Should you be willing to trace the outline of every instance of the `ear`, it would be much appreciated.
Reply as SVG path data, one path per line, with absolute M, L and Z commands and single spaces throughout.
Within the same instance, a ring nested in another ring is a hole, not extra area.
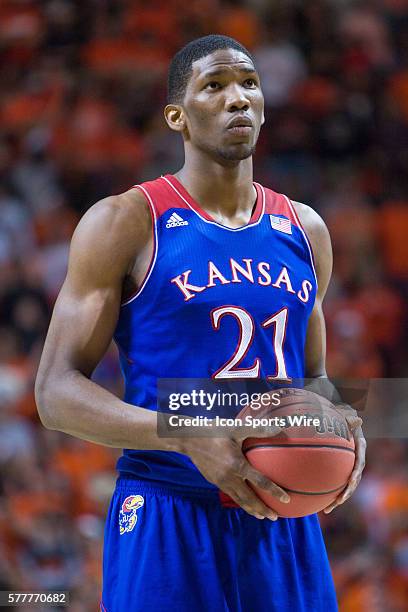
M 170 128 L 171 129 L 180 133 L 184 131 L 186 127 L 186 119 L 183 108 L 179 105 L 169 104 L 165 106 L 164 111 L 165 120 Z

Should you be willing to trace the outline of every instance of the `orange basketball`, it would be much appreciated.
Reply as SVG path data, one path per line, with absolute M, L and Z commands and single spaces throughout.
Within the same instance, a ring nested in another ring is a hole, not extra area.
M 257 494 L 265 503 L 283 517 L 301 517 L 320 511 L 332 502 L 346 486 L 355 462 L 355 447 L 354 440 L 342 411 L 338 409 L 326 399 L 310 391 L 299 389 L 281 389 L 277 391 L 271 391 L 267 395 L 279 394 L 279 405 L 270 405 L 256 410 L 250 405 L 239 414 L 240 418 L 248 417 L 268 420 L 273 417 L 279 417 L 285 424 L 282 431 L 274 437 L 262 438 L 251 437 L 244 440 L 243 450 L 249 462 L 257 469 L 289 493 L 291 500 L 288 504 L 282 503 L 264 490 L 254 487 Z

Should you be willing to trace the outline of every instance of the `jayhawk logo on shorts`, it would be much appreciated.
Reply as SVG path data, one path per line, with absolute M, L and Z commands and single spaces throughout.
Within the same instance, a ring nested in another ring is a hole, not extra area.
M 124 501 L 120 510 L 119 514 L 119 518 L 120 536 L 127 532 L 131 532 L 135 526 L 137 521 L 137 510 L 144 505 L 144 498 L 140 495 L 129 495 Z

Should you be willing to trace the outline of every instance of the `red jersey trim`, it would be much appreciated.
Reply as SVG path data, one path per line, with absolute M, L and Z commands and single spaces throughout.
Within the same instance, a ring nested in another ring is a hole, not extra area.
M 192 197 L 176 177 L 172 175 L 166 175 L 161 177 L 173 190 L 179 197 L 184 204 L 184 208 L 187 206 L 203 220 L 208 223 L 215 225 L 223 229 L 234 232 L 241 231 L 258 224 L 262 218 L 265 210 L 265 193 L 263 187 L 257 183 L 253 183 L 257 193 L 257 197 L 254 209 L 249 223 L 244 226 L 237 228 L 230 228 L 221 224 L 216 221 L 205 211 L 198 204 Z
M 311 244 L 297 214 L 292 202 L 286 195 L 277 193 L 270 189 L 266 189 L 266 214 L 273 214 L 282 215 L 290 220 L 292 224 L 299 228 L 300 231 L 303 236 L 306 247 L 309 254 L 311 265 L 316 283 L 317 287 L 318 285 L 317 276 L 315 266 L 315 261 Z
M 126 306 L 134 300 L 141 294 L 149 279 L 154 268 L 156 262 L 158 250 L 157 220 L 155 207 L 152 199 L 149 193 L 146 188 L 142 185 L 135 185 L 134 188 L 138 188 L 144 195 L 148 203 L 151 214 L 152 220 L 152 228 L 153 250 L 149 264 L 145 275 L 142 283 L 139 289 L 132 295 L 123 302 L 122 301 L 121 306 Z
M 189 209 L 189 205 L 184 201 L 175 195 L 171 184 L 164 180 L 166 177 L 159 177 L 158 179 L 144 184 L 145 186 L 149 186 L 149 190 L 154 199 L 155 207 L 158 220 L 160 218 L 171 209 L 175 208 L 180 209 Z
M 283 194 L 277 193 L 272 190 L 268 188 L 266 191 L 266 213 L 269 214 L 283 215 L 290 220 L 292 224 L 298 227 L 301 227 L 299 223 L 298 217 L 294 213 L 293 208 L 289 207 L 288 200 Z

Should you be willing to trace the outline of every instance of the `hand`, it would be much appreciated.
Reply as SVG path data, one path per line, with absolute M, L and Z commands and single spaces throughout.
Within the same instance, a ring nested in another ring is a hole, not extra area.
M 345 417 L 354 437 L 356 451 L 354 467 L 347 485 L 345 489 L 332 503 L 322 511 L 327 514 L 340 505 L 349 499 L 356 489 L 360 482 L 365 465 L 365 457 L 367 444 L 362 429 L 362 419 L 358 417 L 356 411 L 348 407 L 346 408 L 351 412 Z
M 253 467 L 246 459 L 241 448 L 242 440 L 237 433 L 235 438 L 196 438 L 188 440 L 183 440 L 184 444 L 183 452 L 188 455 L 205 478 L 216 485 L 227 494 L 241 507 L 247 512 L 259 519 L 269 518 L 274 521 L 278 519 L 278 514 L 263 503 L 248 484 L 248 482 L 263 489 L 284 503 L 288 503 L 290 499 L 286 492 Z M 244 437 L 248 437 L 247 430 Z M 268 436 L 274 435 L 269 432 Z

